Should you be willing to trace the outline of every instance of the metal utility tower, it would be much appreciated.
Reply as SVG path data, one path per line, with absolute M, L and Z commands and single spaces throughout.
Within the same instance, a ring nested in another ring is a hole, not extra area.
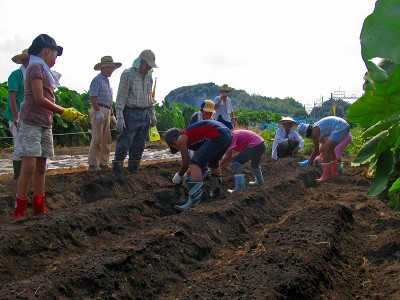
M 350 96 L 346 96 L 346 95 L 345 91 L 340 91 L 340 89 L 337 91 L 333 91 L 335 92 L 331 93 L 331 100 L 355 100 L 359 98 L 356 94 L 351 94 Z

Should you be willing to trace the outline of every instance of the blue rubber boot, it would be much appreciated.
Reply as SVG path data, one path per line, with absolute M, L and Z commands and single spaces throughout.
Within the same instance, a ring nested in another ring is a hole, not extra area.
M 235 187 L 234 191 L 237 192 L 241 191 L 245 191 L 245 179 L 244 174 L 239 174 L 234 176 L 235 182 Z
M 175 204 L 174 209 L 182 211 L 187 209 L 195 205 L 198 205 L 201 201 L 203 193 L 203 182 L 189 182 L 189 198 L 187 202 L 183 205 L 176 205 Z
M 245 179 L 244 174 L 236 174 L 238 175 L 234 175 L 235 182 L 235 186 L 234 190 L 228 189 L 228 192 L 231 193 L 245 191 Z
M 256 186 L 260 185 L 264 183 L 264 180 L 262 172 L 261 167 L 260 167 L 256 169 L 253 169 L 253 171 L 255 175 L 255 181 L 253 181 L 249 182 L 249 185 L 252 186 Z

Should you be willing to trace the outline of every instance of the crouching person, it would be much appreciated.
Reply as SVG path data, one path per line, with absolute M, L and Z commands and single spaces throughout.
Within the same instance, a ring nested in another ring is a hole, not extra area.
M 219 162 L 227 150 L 231 143 L 232 137 L 231 131 L 227 127 L 221 123 L 213 120 L 204 120 L 193 124 L 181 131 L 176 128 L 172 128 L 167 131 L 165 135 L 165 142 L 169 145 L 172 154 L 180 151 L 182 159 L 182 163 L 180 169 L 175 175 L 172 180 L 175 184 L 181 184 L 185 173 L 190 169 L 191 180 L 189 183 L 189 197 L 187 202 L 183 205 L 175 205 L 174 208 L 182 211 L 200 203 L 203 193 L 203 182 L 201 169 L 207 166 L 210 168 L 212 189 L 210 196 L 212 199 L 224 197 L 222 186 L 221 170 L 219 164 Z M 196 151 L 191 159 L 188 150 Z
M 274 142 L 272 148 L 272 158 L 277 161 L 279 157 L 280 158 L 291 156 L 296 153 L 303 148 L 304 144 L 304 140 L 300 136 L 294 129 L 298 126 L 298 123 L 293 119 L 289 117 L 284 117 L 278 123 L 280 127 L 276 132 Z
M 343 140 L 335 147 L 334 152 L 336 157 L 337 165 L 337 172 L 339 175 L 343 175 L 343 169 L 342 154 L 345 149 L 351 141 L 352 137 L 350 133 L 344 138 L 346 139 Z M 320 155 L 315 158 L 314 162 L 314 166 L 319 166 L 323 160 L 322 154 L 321 150 L 323 146 L 327 139 L 323 138 L 324 139 L 321 139 Z
M 250 165 L 255 177 L 255 181 L 248 182 L 250 186 L 257 186 L 265 183 L 260 165 L 261 159 L 266 150 L 266 145 L 264 139 L 254 132 L 247 130 L 236 130 L 232 132 L 233 137 L 232 141 L 226 153 L 221 161 L 221 168 L 227 165 L 232 159 L 233 151 L 239 152 L 239 154 L 233 159 L 232 166 L 234 172 L 235 184 L 234 190 L 227 190 L 231 193 L 245 190 L 245 179 L 243 171 L 243 164 L 244 164 L 250 161 Z
M 323 182 L 327 180 L 338 176 L 337 169 L 337 163 L 335 151 L 335 147 L 349 136 L 350 126 L 344 119 L 334 116 L 330 116 L 322 119 L 313 124 L 301 124 L 299 127 L 299 134 L 307 138 L 311 138 L 313 142 L 313 151 L 309 159 L 299 163 L 302 166 L 306 166 L 313 165 L 315 159 L 321 152 L 323 160 L 321 164 L 323 171 L 322 177 L 316 180 L 319 182 Z M 324 142 L 320 150 L 319 144 L 322 139 Z

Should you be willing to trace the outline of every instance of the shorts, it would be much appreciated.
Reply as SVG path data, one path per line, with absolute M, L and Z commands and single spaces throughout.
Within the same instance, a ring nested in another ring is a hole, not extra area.
M 22 121 L 18 121 L 18 126 L 19 151 L 21 152 L 17 154 L 21 157 L 35 157 L 48 158 L 54 155 L 52 128 L 47 128 L 35 125 L 27 124 Z
M 350 127 L 348 125 L 348 127 L 344 129 L 341 131 L 334 133 L 330 134 L 327 138 L 329 140 L 339 143 L 346 138 L 350 131 Z

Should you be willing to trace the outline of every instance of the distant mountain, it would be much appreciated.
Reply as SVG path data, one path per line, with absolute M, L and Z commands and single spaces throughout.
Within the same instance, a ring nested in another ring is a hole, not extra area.
M 237 90 L 232 87 L 229 97 L 231 98 L 234 109 L 266 110 L 275 113 L 279 113 L 283 116 L 289 116 L 299 118 L 306 118 L 307 113 L 303 105 L 292 98 L 286 98 L 284 99 L 267 97 L 253 94 L 252 96 L 243 90 Z M 220 94 L 219 86 L 212 82 L 210 83 L 205 83 L 181 87 L 171 91 L 164 99 L 171 103 L 175 102 L 186 103 L 194 107 L 199 107 L 202 102 L 207 99 L 215 100 L 213 99 Z
M 322 106 L 313 108 L 310 114 L 311 117 L 318 119 L 320 119 L 327 116 L 332 116 L 333 114 L 333 108 L 335 105 L 336 109 L 336 116 L 343 118 L 345 118 L 347 113 L 347 111 L 351 104 L 343 100 L 339 99 L 337 100 L 328 100 L 323 103 Z

